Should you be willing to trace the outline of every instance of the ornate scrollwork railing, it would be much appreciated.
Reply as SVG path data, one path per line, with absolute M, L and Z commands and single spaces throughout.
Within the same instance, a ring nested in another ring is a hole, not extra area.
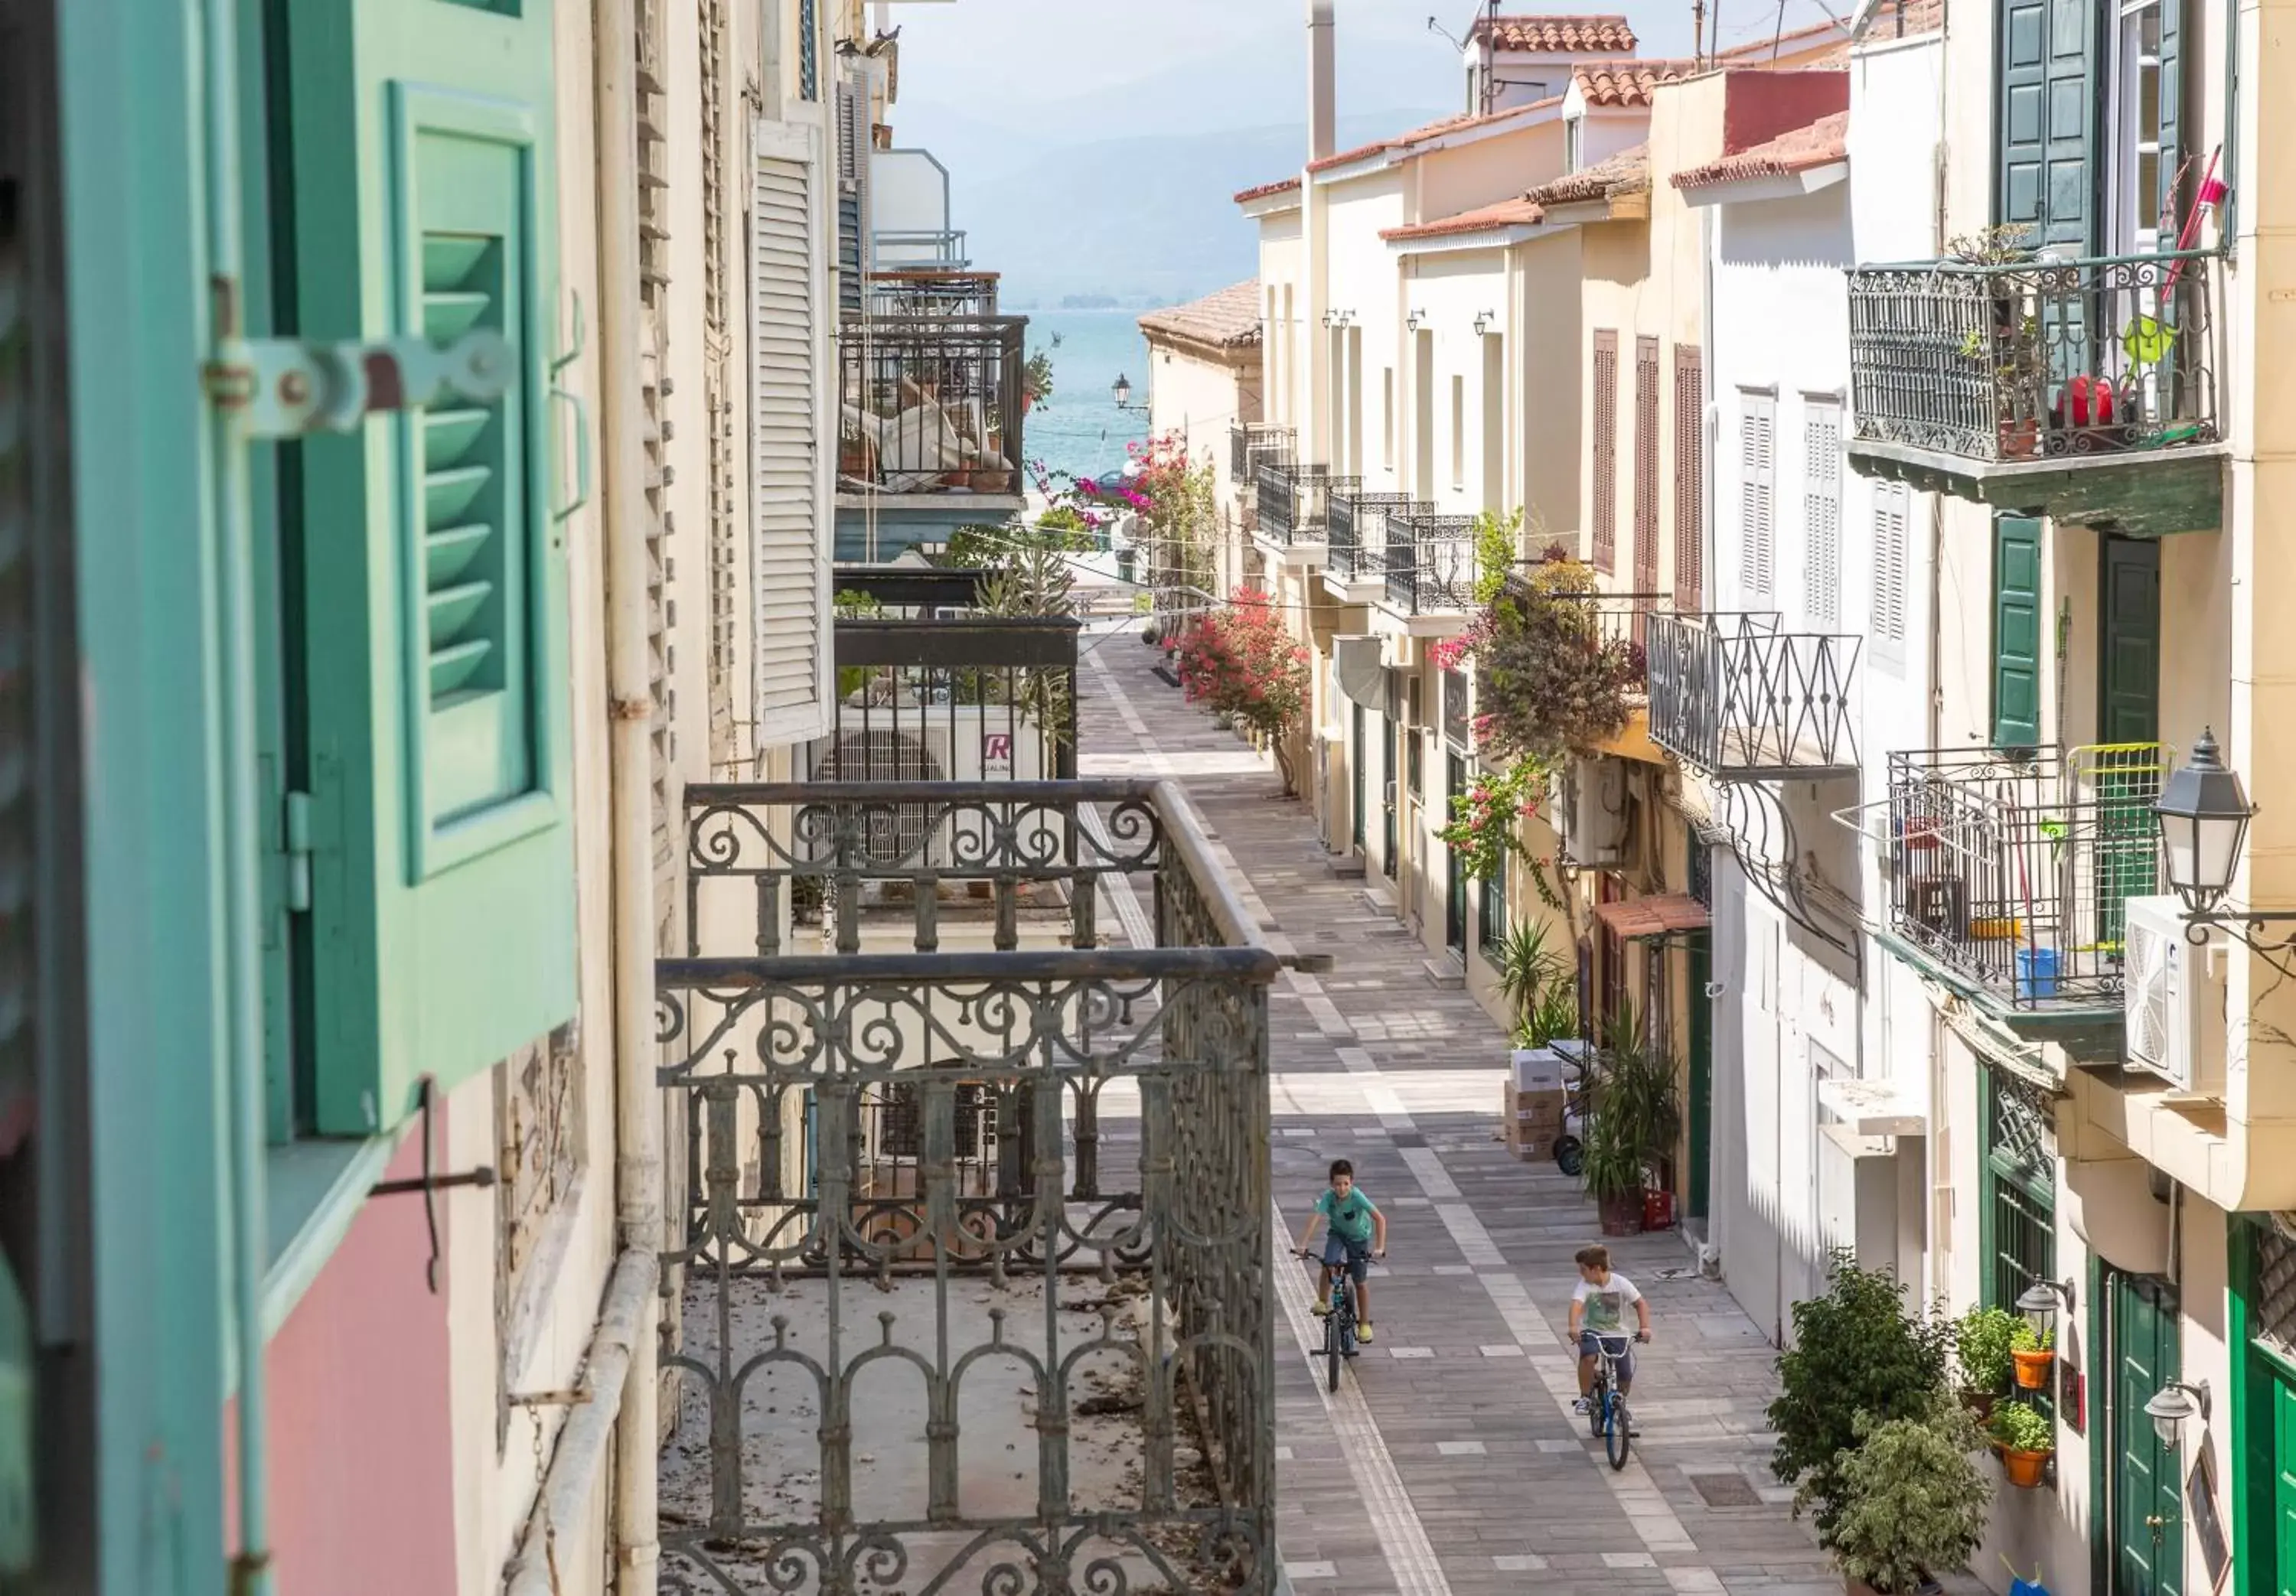
M 2220 263 L 2210 251 L 2168 251 L 2150 255 L 1981 265 L 1949 261 L 1855 268 L 1849 273 L 1854 418 L 1857 439 L 1925 449 L 1986 462 L 2155 451 L 2217 441 L 2219 436 L 2210 292 Z
M 1163 783 L 1105 782 L 704 786 L 687 791 L 688 935 L 701 955 L 659 965 L 660 1068 L 685 1199 L 665 1272 L 685 1281 L 680 1446 L 708 1467 L 665 1468 L 664 1588 L 1004 1592 L 1274 1588 L 1272 1342 L 1267 991 L 1277 964 L 1231 892 L 1185 803 Z M 922 1467 L 896 1467 L 891 1453 L 922 1428 Z

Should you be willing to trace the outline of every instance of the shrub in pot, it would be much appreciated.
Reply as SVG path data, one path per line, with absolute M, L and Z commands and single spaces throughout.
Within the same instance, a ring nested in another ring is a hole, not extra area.
M 1767 1410 L 1767 1421 L 1778 1436 L 1770 1466 L 1781 1482 L 1796 1486 L 1795 1512 L 1812 1512 L 1821 1544 L 1828 1546 L 1848 1502 L 1841 1459 L 1857 1446 L 1860 1417 L 1874 1424 L 1932 1416 L 1946 1393 L 1954 1326 L 1941 1316 L 1916 1317 L 1906 1310 L 1904 1287 L 1890 1272 L 1861 1268 L 1846 1249 L 1832 1254 L 1825 1295 L 1793 1305 L 1794 1346 L 1777 1359 L 1781 1392 Z
M 2026 1328 L 2018 1316 L 2002 1308 L 1972 1307 L 1956 1324 L 1953 1335 L 1963 1400 L 1981 1420 L 1990 1411 L 1994 1400 L 2007 1389 L 2012 1375 L 2012 1351 L 2020 1330 Z
M 1588 1129 L 1582 1155 L 1582 1174 L 1587 1191 L 1596 1199 L 1603 1234 L 1613 1236 L 1633 1235 L 1642 1232 L 1644 1213 L 1644 1162 L 1639 1149 L 1629 1141 L 1618 1123 L 1598 1112 Z
M 1986 1430 L 2001 1454 L 2005 1473 L 2012 1485 L 2029 1489 L 2041 1484 L 2049 1458 L 2054 1453 L 2054 1427 L 2049 1418 L 2030 1404 L 2014 1400 L 1996 1405 Z
M 1855 1427 L 1858 1443 L 1838 1460 L 1844 1499 L 1831 1547 L 1849 1591 L 1882 1596 L 1906 1596 L 1932 1588 L 1933 1576 L 1963 1567 L 1983 1538 L 1991 1489 L 1972 1458 L 1980 1441 L 1974 1421 L 1964 1410 L 1940 1401 L 1928 1414 L 1879 1422 L 1862 1415 Z
M 2030 1323 L 2019 1319 L 2010 1350 L 2017 1386 L 2026 1389 L 2040 1389 L 2046 1386 L 2054 1359 L 2054 1332 L 2036 1332 Z

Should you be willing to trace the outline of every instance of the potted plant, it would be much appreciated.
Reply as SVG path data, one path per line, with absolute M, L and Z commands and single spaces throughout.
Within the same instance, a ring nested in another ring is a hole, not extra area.
M 1642 1232 L 1644 1214 L 1644 1164 L 1640 1150 L 1629 1141 L 1615 1120 L 1599 1112 L 1589 1125 L 1582 1153 L 1582 1179 L 1596 1201 L 1601 1229 L 1605 1236 L 1628 1236 Z
M 1054 373 L 1049 348 L 1030 353 L 1023 364 L 1021 378 L 1021 399 L 1023 413 L 1027 413 L 1038 403 L 1049 403 L 1054 394 Z M 1050 347 L 1056 348 L 1060 341 L 1060 335 L 1054 334 Z
M 2012 1350 L 2022 1323 L 2018 1316 L 2002 1308 L 1972 1307 L 1955 1325 L 1956 1358 L 1960 1376 L 1962 1401 L 1980 1421 L 1988 1417 L 1997 1398 L 2007 1389 L 2012 1375 Z
M 2030 1324 L 2019 1320 L 2010 1350 L 2018 1387 L 2030 1390 L 2039 1390 L 2047 1384 L 2054 1355 L 2053 1332 L 2036 1332 Z
M 1510 928 L 1500 945 L 1497 963 L 1501 993 L 1514 1015 L 1517 1045 L 1530 1048 L 1543 1048 L 1558 1036 L 1571 1036 L 1576 1030 L 1575 974 L 1571 961 L 1549 945 L 1546 924 L 1525 920 Z M 1559 1017 L 1562 1028 L 1552 1028 Z M 1557 996 L 1568 1001 L 1558 1005 Z
M 1963 1567 L 1982 1539 L 1992 1492 L 1971 1456 L 1980 1444 L 1973 1420 L 1952 1404 L 1940 1404 L 1931 1414 L 1878 1422 L 1863 1415 L 1856 1423 L 1857 1446 L 1844 1454 L 1840 1469 L 1846 1500 L 1831 1543 L 1836 1563 L 1852 1596 L 1906 1596 L 1936 1589 L 1932 1576 Z
M 2022 1488 L 2040 1486 L 2054 1450 L 2054 1428 L 2050 1419 L 2030 1403 L 2013 1400 L 1997 1405 L 1986 1428 L 2001 1458 L 2005 1474 L 2011 1485 Z
M 1767 1422 L 1778 1436 L 1770 1466 L 1780 1482 L 1796 1486 L 1795 1512 L 1812 1511 L 1821 1543 L 1829 1547 L 1852 1498 L 1843 1465 L 1860 1445 L 1859 1419 L 1879 1425 L 1898 1419 L 1933 1418 L 1945 1391 L 1954 1326 L 1941 1315 L 1915 1316 L 1906 1312 L 1903 1286 L 1890 1272 L 1863 1269 L 1845 1249 L 1832 1254 L 1826 1294 L 1793 1305 L 1793 1346 L 1776 1359 L 1781 1392 L 1767 1411 Z

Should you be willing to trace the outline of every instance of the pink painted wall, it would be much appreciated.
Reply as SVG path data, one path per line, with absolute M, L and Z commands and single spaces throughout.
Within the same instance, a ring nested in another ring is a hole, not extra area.
M 272 1342 L 268 1359 L 270 1516 L 277 1590 L 293 1596 L 451 1596 L 456 1582 L 445 1258 L 442 1251 L 439 1296 L 427 1290 L 428 1234 L 419 1194 L 371 1199 Z M 226 1536 L 236 1546 L 235 1412 L 226 1412 Z M 410 1134 L 390 1166 L 390 1179 L 421 1174 L 420 1134 Z

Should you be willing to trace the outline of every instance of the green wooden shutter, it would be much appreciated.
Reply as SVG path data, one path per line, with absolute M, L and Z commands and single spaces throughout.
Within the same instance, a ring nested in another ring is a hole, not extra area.
M 2157 193 L 2140 196 L 2140 202 L 2152 205 L 2154 217 L 2162 218 L 2161 248 L 2174 248 L 2177 229 L 2183 218 L 2182 204 L 2198 188 L 2198 176 L 2180 185 L 2177 170 L 2184 155 L 2184 98 L 2182 49 L 2184 0 L 2158 0 L 2159 19 L 2157 131 L 2159 148 Z
M 1993 659 L 1993 743 L 2007 749 L 2038 747 L 2039 741 L 2041 664 L 2040 524 L 2038 519 L 2005 514 L 1997 517 L 1995 531 Z
M 521 377 L 501 400 L 370 421 L 357 434 L 305 443 L 300 519 L 314 861 L 311 995 L 316 1129 L 349 1134 L 389 1127 L 409 1112 L 422 1075 L 450 1086 L 572 1016 L 576 994 L 565 557 L 550 511 L 546 365 L 557 321 L 550 6 L 410 5 L 404 0 L 308 0 L 289 12 L 293 110 L 294 297 L 306 336 L 370 339 L 418 332 L 444 343 L 477 326 L 499 330 L 513 343 Z
M 1998 42 L 2000 96 L 1996 141 L 1999 164 L 1996 208 L 2000 222 L 2034 226 L 2033 246 L 2066 246 L 2078 254 L 2093 253 L 2095 246 L 2097 175 L 2095 128 L 2100 111 L 2095 75 L 2097 16 L 2083 0 L 2000 0 Z

